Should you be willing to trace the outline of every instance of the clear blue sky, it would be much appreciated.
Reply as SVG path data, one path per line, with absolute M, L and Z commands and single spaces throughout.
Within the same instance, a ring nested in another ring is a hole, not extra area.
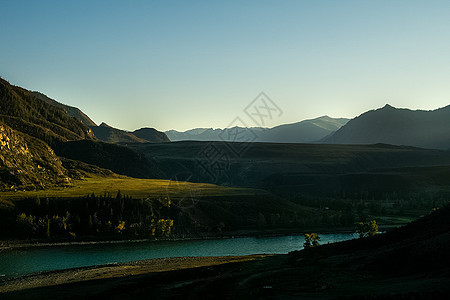
M 335 117 L 353 117 L 367 110 L 390 104 L 394 106 L 418 109 L 433 109 L 450 104 L 450 1 L 362 1 L 315 1 L 69 1 L 0 1 L 1 12 L 0 23 L 0 76 L 17 85 L 42 92 L 63 103 L 79 107 L 98 123 L 103 121 L 115 127 L 130 130 L 146 126 L 163 130 L 174 129 L 183 130 L 195 127 L 225 127 L 237 116 L 243 116 L 243 110 L 260 91 L 266 92 L 283 111 L 283 115 L 268 122 L 269 126 L 293 122 L 326 114 Z

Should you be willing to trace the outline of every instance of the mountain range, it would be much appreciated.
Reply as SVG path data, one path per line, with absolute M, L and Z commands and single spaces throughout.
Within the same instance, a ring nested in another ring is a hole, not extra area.
M 390 104 L 379 109 L 368 111 L 353 119 L 322 117 L 269 128 L 254 127 L 250 128 L 237 127 L 224 129 L 199 128 L 181 132 L 170 130 L 165 133 L 152 128 L 143 128 L 130 132 L 114 128 L 104 123 L 97 126 L 88 115 L 77 108 L 62 104 L 38 92 L 34 92 L 12 85 L 0 78 L 0 140 L 2 149 L 0 155 L 0 180 L 3 188 L 14 186 L 25 186 L 31 188 L 39 188 L 47 186 L 49 182 L 64 184 L 70 181 L 73 172 L 70 168 L 79 164 L 68 161 L 74 160 L 104 168 L 120 174 L 138 177 L 153 178 L 160 176 L 161 170 L 152 162 L 153 156 L 148 154 L 147 146 L 127 148 L 123 146 L 136 144 L 163 143 L 185 140 L 210 141 L 237 141 L 279 143 L 359 144 L 374 144 L 378 143 L 434 149 L 450 149 L 450 106 L 428 111 L 393 108 Z M 235 140 L 236 133 L 240 134 L 239 140 Z
M 436 110 L 413 110 L 402 108 L 396 108 L 386 103 L 384 107 L 366 112 L 351 120 L 343 118 L 332 118 L 324 116 L 291 124 L 286 124 L 270 128 L 253 127 L 249 128 L 237 127 L 221 129 L 205 128 L 197 128 L 182 132 L 173 130 L 166 131 L 167 136 L 173 141 L 236 141 L 282 143 L 310 143 L 333 144 L 374 144 L 378 143 L 434 149 L 450 149 L 450 105 Z M 237 132 L 240 136 L 239 140 L 234 140 Z
M 261 142 L 288 143 L 311 143 L 316 142 L 326 137 L 339 129 L 349 121 L 349 119 L 341 118 L 332 118 L 327 116 L 323 116 L 314 119 L 306 120 L 290 124 L 285 124 L 271 128 L 255 127 L 246 128 L 244 127 L 235 127 L 222 129 L 204 128 L 197 128 L 182 132 L 174 130 L 170 130 L 165 132 L 171 141 L 180 141 L 184 140 L 201 141 L 238 141 Z M 236 140 L 236 134 L 239 134 L 239 140 Z

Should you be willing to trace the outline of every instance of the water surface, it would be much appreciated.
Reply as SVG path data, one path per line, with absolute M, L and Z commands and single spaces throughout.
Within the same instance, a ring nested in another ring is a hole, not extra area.
M 283 254 L 303 248 L 304 239 L 303 235 L 293 235 L 291 236 L 267 237 L 246 237 L 227 239 L 190 240 L 168 241 L 153 241 L 72 245 L 8 249 L 0 250 L 0 275 L 3 279 L 20 276 L 36 272 L 56 270 L 79 267 L 126 262 L 145 259 L 192 256 L 225 256 L 259 254 Z M 350 233 L 341 233 L 339 234 L 321 234 L 321 244 L 346 240 L 356 238 L 358 234 Z

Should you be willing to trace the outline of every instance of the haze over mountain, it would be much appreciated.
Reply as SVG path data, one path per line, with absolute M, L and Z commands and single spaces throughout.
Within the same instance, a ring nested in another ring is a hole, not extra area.
M 253 127 L 249 128 L 237 127 L 221 129 L 203 128 L 197 128 L 182 132 L 174 130 L 166 131 L 167 136 L 173 141 L 191 140 L 204 141 L 246 141 L 288 143 L 310 143 L 317 142 L 340 128 L 347 123 L 349 119 L 341 118 L 332 118 L 327 116 L 323 116 L 317 118 L 290 124 L 285 124 L 271 128 Z M 235 140 L 237 133 L 239 136 L 239 140 Z
M 429 111 L 404 109 L 396 108 L 387 104 L 382 108 L 369 111 L 351 120 L 344 126 L 328 137 L 323 140 L 324 143 L 335 144 L 370 144 L 381 143 L 397 145 L 405 145 L 425 148 L 442 149 L 450 149 L 450 106 L 445 107 Z
M 334 132 L 346 124 L 350 120 L 345 118 L 332 118 L 328 116 L 324 116 L 313 119 L 301 121 L 296 123 L 277 126 L 265 131 L 256 141 L 267 142 L 292 143 L 313 143 Z

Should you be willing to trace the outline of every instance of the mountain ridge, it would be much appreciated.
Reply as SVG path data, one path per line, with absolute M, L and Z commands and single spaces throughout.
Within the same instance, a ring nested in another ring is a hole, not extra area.
M 170 140 L 165 133 L 159 131 L 153 128 L 149 128 L 147 127 L 138 129 L 132 132 L 130 132 L 112 127 L 104 122 L 103 122 L 98 126 L 90 126 L 90 128 L 93 132 L 96 138 L 103 142 L 119 144 L 122 143 L 159 143 L 170 142 Z
M 0 152 L 0 189 L 6 189 L 11 187 L 29 189 L 44 189 L 54 185 L 59 186 L 69 184 L 72 174 L 76 174 L 75 179 L 79 179 L 80 170 L 90 170 L 95 173 L 108 174 L 108 172 L 99 168 L 106 168 L 119 174 L 137 177 L 154 177 L 159 172 L 157 167 L 134 150 L 118 145 L 109 145 L 99 142 L 90 128 L 83 123 L 96 124 L 86 115 L 77 108 L 62 104 L 38 92 L 34 92 L 13 85 L 0 77 L 0 123 L 3 133 L 1 137 L 3 143 Z M 16 141 L 17 151 L 9 150 L 7 142 L 12 140 Z M 79 162 L 65 163 L 73 170 L 66 169 L 61 160 L 67 162 L 68 158 Z M 86 166 L 79 161 L 97 166 Z
M 284 124 L 270 128 L 256 127 L 247 127 L 217 128 L 195 128 L 182 132 L 174 130 L 170 130 L 165 132 L 171 141 L 193 140 L 204 141 L 234 141 L 227 136 L 234 136 L 233 131 L 238 130 L 242 135 L 242 139 L 248 141 L 262 142 L 301 143 L 309 143 L 318 141 L 335 131 L 345 124 L 350 119 L 342 118 L 333 118 L 326 115 L 312 119 L 308 119 L 294 123 Z
M 40 93 L 41 92 L 34 91 L 33 93 L 39 98 L 47 103 L 57 107 L 59 107 L 63 109 L 67 112 L 70 117 L 73 117 L 77 119 L 83 124 L 87 126 L 96 126 L 96 123 L 90 119 L 88 115 L 87 115 L 82 111 L 78 108 L 63 104 L 55 100 L 50 98 L 44 94 Z
M 450 105 L 433 110 L 413 110 L 405 108 L 396 108 L 386 103 L 384 107 L 368 111 L 353 119 L 330 136 L 322 140 L 323 143 L 336 144 L 372 144 L 381 143 L 397 145 L 405 145 L 423 148 L 442 149 L 449 149 L 450 147 L 450 113 Z

